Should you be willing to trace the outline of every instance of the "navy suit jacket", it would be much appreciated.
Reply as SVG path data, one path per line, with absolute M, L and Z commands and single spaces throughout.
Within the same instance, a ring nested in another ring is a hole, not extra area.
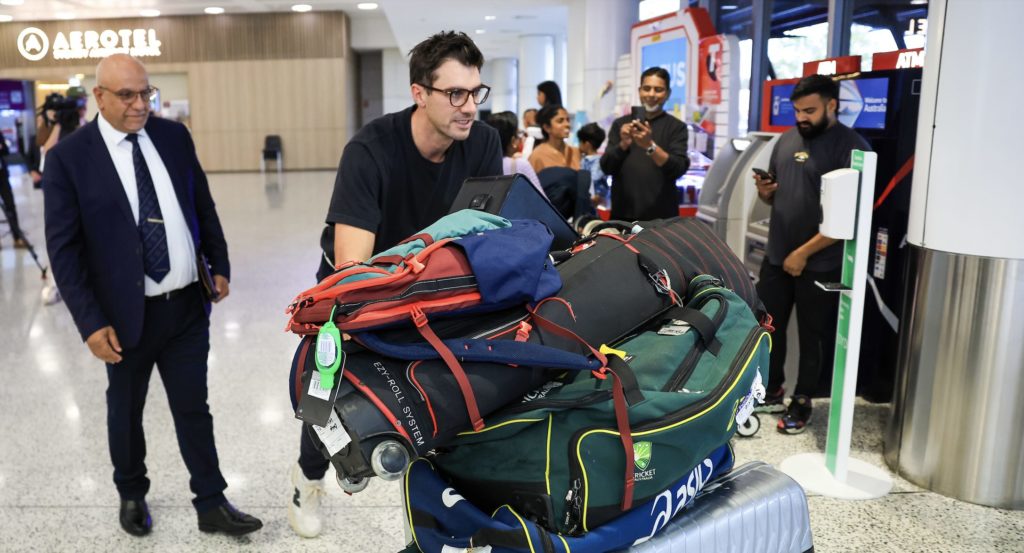
M 112 325 L 122 346 L 130 348 L 138 343 L 141 335 L 145 305 L 142 245 L 131 206 L 95 119 L 57 144 L 47 155 L 42 186 L 45 200 L 45 224 L 47 248 L 55 281 L 83 339 L 105 326 Z M 212 273 L 231 279 L 227 246 L 205 174 L 200 166 L 190 134 L 182 124 L 151 116 L 145 127 L 169 174 L 196 249 L 204 253 L 210 262 Z

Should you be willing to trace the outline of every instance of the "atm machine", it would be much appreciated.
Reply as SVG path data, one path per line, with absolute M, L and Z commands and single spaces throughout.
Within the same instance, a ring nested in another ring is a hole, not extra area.
M 752 176 L 754 167 L 766 169 L 779 133 L 753 132 L 746 137 L 728 140 L 719 151 L 704 181 L 698 205 L 697 217 L 712 227 L 717 236 L 723 239 L 738 257 L 744 259 L 746 247 L 745 238 L 751 204 L 756 203 L 757 195 Z
M 769 223 L 771 215 L 771 206 L 761 201 L 754 201 L 749 209 L 746 230 L 744 238 L 744 250 L 742 258 L 752 278 L 757 281 L 761 265 L 765 255 L 769 229 Z
M 865 72 L 850 81 L 856 86 L 842 87 L 849 93 L 840 97 L 840 119 L 846 118 L 868 141 L 873 151 L 878 153 L 875 189 L 875 206 L 872 223 L 870 254 L 868 265 L 869 287 L 865 306 L 862 343 L 858 376 L 858 394 L 870 401 L 886 402 L 891 399 L 897 364 L 900 324 L 905 301 L 906 281 L 910 262 L 906 241 L 922 75 L 921 68 Z

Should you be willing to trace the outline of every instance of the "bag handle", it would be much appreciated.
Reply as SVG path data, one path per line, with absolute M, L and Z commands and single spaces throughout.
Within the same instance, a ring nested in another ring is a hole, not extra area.
M 722 344 L 716 337 L 718 329 L 713 320 L 701 311 L 691 307 L 684 307 L 670 313 L 671 317 L 688 323 L 699 335 L 707 351 L 718 357 Z

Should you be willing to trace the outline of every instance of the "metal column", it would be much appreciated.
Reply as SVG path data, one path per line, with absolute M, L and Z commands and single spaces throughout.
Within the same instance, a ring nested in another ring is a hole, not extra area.
M 828 25 L 828 57 L 836 57 L 849 55 L 851 38 L 851 26 L 853 18 L 853 6 L 854 0 L 829 0 Z
M 773 0 L 752 0 L 752 60 L 750 84 L 750 106 L 748 120 L 748 131 L 760 130 L 763 84 L 767 78 L 769 64 L 767 46 L 770 34 Z

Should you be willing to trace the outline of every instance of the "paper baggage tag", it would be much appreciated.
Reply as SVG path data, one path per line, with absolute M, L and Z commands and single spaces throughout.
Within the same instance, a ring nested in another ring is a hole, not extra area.
M 303 392 L 296 411 L 296 418 L 315 425 L 325 426 L 333 412 L 333 407 L 341 386 L 335 385 L 330 390 L 323 388 L 319 372 L 315 370 L 306 370 L 302 377 L 302 388 Z
M 330 401 L 331 389 L 325 389 L 322 383 L 321 375 L 317 372 L 312 372 L 311 375 L 309 388 L 307 390 L 308 394 L 325 401 Z
M 684 334 L 690 330 L 690 324 L 684 321 L 672 319 L 661 327 L 656 333 L 660 335 L 671 336 L 679 336 Z
M 342 450 L 346 445 L 352 441 L 350 436 L 344 428 L 333 408 L 326 425 L 322 426 L 313 425 L 313 428 L 331 456 Z

